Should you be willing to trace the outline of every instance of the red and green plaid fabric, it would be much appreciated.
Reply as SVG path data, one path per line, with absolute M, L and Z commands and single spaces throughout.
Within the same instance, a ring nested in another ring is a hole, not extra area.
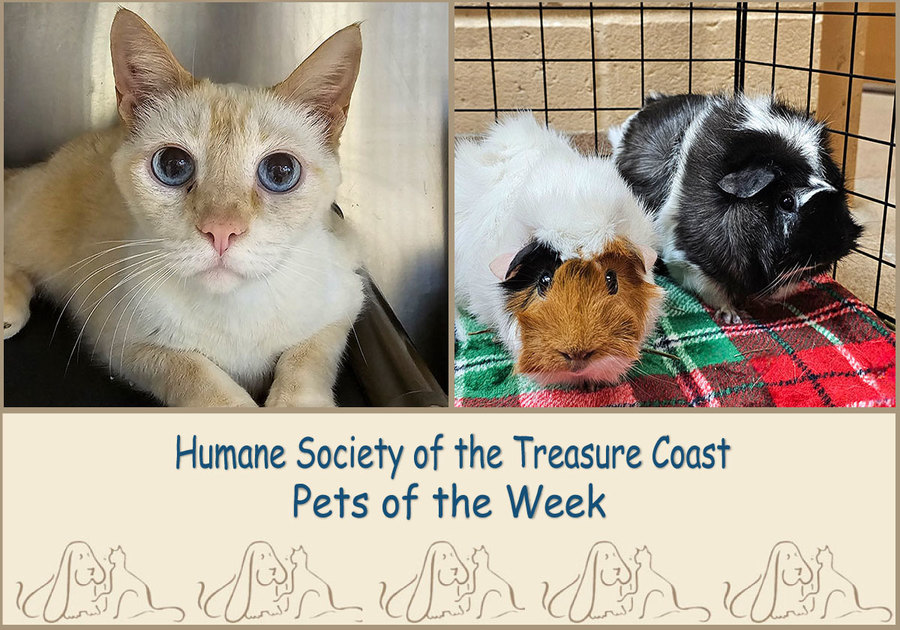
M 620 383 L 607 385 L 595 391 L 559 386 L 540 386 L 527 377 L 512 373 L 513 361 L 491 333 L 472 318 L 461 317 L 464 341 L 456 341 L 455 382 L 456 406 L 589 407 L 678 406 L 726 407 L 846 407 L 895 406 L 895 336 L 869 308 L 825 274 L 804 282 L 800 291 L 783 303 L 749 308 L 741 324 L 727 325 L 715 321 L 711 310 L 668 278 L 660 275 L 656 280 L 666 291 L 665 311 L 646 346 L 677 356 L 679 360 L 645 352 L 641 360 Z

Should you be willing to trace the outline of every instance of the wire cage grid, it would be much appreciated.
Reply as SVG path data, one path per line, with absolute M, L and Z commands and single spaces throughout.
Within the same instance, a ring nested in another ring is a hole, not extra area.
M 705 3 L 463 2 L 455 5 L 457 17 L 471 16 L 481 24 L 477 37 L 461 38 L 458 19 L 455 64 L 457 133 L 471 132 L 506 113 L 529 108 L 546 123 L 586 137 L 575 140 L 581 150 L 606 153 L 605 128 L 640 109 L 652 85 L 668 72 L 680 74 L 679 92 L 728 91 L 775 92 L 814 115 L 825 91 L 832 95 L 827 118 L 835 156 L 847 178 L 847 190 L 856 215 L 864 214 L 865 238 L 833 271 L 833 275 L 858 294 L 884 320 L 894 325 L 896 268 L 894 229 L 896 207 L 893 186 L 896 98 L 893 71 L 879 75 L 865 72 L 866 55 L 893 55 L 894 6 L 890 3 Z M 498 23 L 511 15 L 537 28 L 526 32 L 527 47 L 498 42 Z M 861 46 L 858 36 L 862 26 L 890 20 L 890 51 Z M 860 122 L 864 87 L 881 98 L 880 110 L 886 110 L 884 99 L 890 98 L 890 121 Z M 558 16 L 583 16 L 590 31 L 589 41 L 582 31 L 568 31 L 575 45 L 560 43 Z M 598 76 L 632 86 L 624 91 L 631 103 L 616 94 L 614 103 L 603 102 Z M 474 69 L 469 73 L 491 82 L 479 99 L 470 97 L 474 81 L 459 81 L 460 71 Z M 553 70 L 590 66 L 589 77 L 582 71 L 577 80 L 552 81 Z M 620 45 L 614 22 L 633 25 L 636 35 L 630 47 Z M 557 82 L 562 89 L 580 92 L 574 104 L 554 94 Z M 866 175 L 878 171 L 880 176 L 855 179 L 858 159 L 865 160 Z M 822 39 L 838 33 L 842 49 L 837 51 Z M 671 54 L 664 46 L 675 38 L 684 54 Z M 527 69 L 533 69 L 531 95 L 527 88 Z M 668 18 L 662 28 L 655 18 L 662 14 Z M 673 31 L 674 27 L 686 27 L 687 37 Z

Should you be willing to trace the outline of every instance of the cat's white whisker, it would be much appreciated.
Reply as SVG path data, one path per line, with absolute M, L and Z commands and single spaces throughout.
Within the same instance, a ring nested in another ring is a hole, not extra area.
M 158 292 L 159 288 L 173 276 L 177 273 L 177 268 L 172 268 L 168 274 L 164 273 L 159 281 L 155 285 L 150 287 L 144 294 L 135 306 L 126 326 L 123 336 L 123 344 L 121 349 L 120 364 L 120 370 L 124 368 L 124 355 L 127 344 L 128 333 L 135 315 L 145 300 L 151 293 L 154 294 Z M 143 308 L 141 311 L 143 315 Z
M 165 240 L 161 238 L 156 238 L 148 239 L 124 239 L 114 240 L 96 241 L 91 244 L 112 244 L 117 243 L 132 244 L 153 243 L 158 242 L 162 242 Z
M 144 288 L 165 272 L 171 265 L 167 266 L 163 260 L 163 266 L 157 269 L 149 276 L 143 279 L 131 290 L 132 296 L 123 308 L 120 314 L 110 343 L 109 366 L 113 365 L 113 355 L 115 347 L 115 343 L 122 320 L 128 309 Z
M 121 248 L 126 247 L 146 244 L 144 243 L 128 243 L 126 244 L 112 247 L 96 253 L 87 256 L 57 272 L 48 276 L 47 280 L 52 279 L 69 270 L 77 266 L 79 267 L 72 272 L 75 273 L 87 264 L 99 257 Z
M 358 347 L 360 354 L 362 357 L 365 365 L 368 367 L 368 363 L 361 345 L 359 341 L 358 336 L 356 332 L 353 320 L 348 317 L 348 322 L 349 320 L 351 330 Z
M 67 369 L 84 335 L 86 329 L 91 318 L 103 302 L 123 284 L 127 282 L 128 278 L 119 281 L 102 296 L 95 303 L 86 317 L 77 337 L 72 351 L 69 357 L 66 368 Z M 82 307 L 90 296 L 89 293 L 82 305 Z M 140 261 L 134 264 L 144 264 L 144 261 Z M 106 277 L 103 282 L 107 281 L 111 277 Z M 98 284 L 91 293 L 101 285 Z M 134 265 L 128 266 L 133 267 Z
M 81 288 L 92 278 L 110 268 L 134 258 L 158 254 L 160 250 L 155 250 L 112 262 L 96 270 L 85 278 L 85 279 L 69 292 L 68 297 L 63 305 L 54 327 L 50 340 L 52 342 L 58 329 L 59 325 L 66 310 Z M 94 290 L 107 280 L 118 273 L 127 270 L 130 266 L 113 273 L 95 286 Z M 80 312 L 87 300 L 93 292 L 93 290 L 85 298 L 75 313 Z M 139 261 L 140 264 L 148 261 Z
M 154 269 L 158 269 L 162 265 L 166 264 L 164 257 L 163 259 L 150 263 L 129 275 L 118 283 L 114 289 L 129 281 Z M 96 336 L 100 338 L 110 319 L 120 304 L 134 291 L 136 287 L 130 287 L 110 310 L 105 321 L 103 323 Z M 91 360 L 94 357 L 96 350 L 96 345 L 91 354 Z
M 97 300 L 89 305 L 88 302 L 91 296 L 118 275 L 128 272 L 136 267 L 140 269 L 144 265 L 165 257 L 165 254 L 160 253 L 150 257 L 150 258 L 132 263 L 120 269 L 115 270 L 96 283 L 89 293 L 83 299 L 75 311 L 76 316 L 88 309 L 95 309 L 105 298 L 111 292 L 120 285 L 116 285 L 105 294 Z

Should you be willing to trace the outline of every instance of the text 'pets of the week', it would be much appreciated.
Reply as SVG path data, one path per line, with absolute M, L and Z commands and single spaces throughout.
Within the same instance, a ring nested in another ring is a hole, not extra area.
M 395 480 L 402 467 L 423 471 L 437 471 L 446 466 L 459 470 L 498 470 L 508 462 L 511 466 L 530 471 L 639 469 L 645 465 L 645 452 L 638 444 L 550 444 L 539 441 L 532 435 L 513 435 L 506 451 L 498 444 L 480 444 L 474 434 L 452 440 L 438 432 L 431 442 L 411 446 L 387 442 L 381 437 L 371 443 L 359 443 L 352 434 L 346 444 L 319 444 L 313 436 L 301 437 L 292 457 L 282 444 L 237 444 L 203 443 L 194 435 L 188 440 L 176 435 L 176 470 L 281 470 L 293 463 L 299 470 L 319 469 L 323 471 L 380 470 Z M 368 491 L 349 492 L 341 484 L 337 490 L 323 493 L 302 482 L 293 485 L 293 518 L 364 518 L 377 508 L 385 518 L 412 518 L 423 495 L 430 495 L 438 518 L 487 518 L 494 513 L 494 500 L 489 494 L 465 492 L 454 482 L 423 493 L 418 482 L 410 482 L 403 493 L 372 497 Z M 605 494 L 591 481 L 583 492 L 563 494 L 553 492 L 543 483 L 505 486 L 507 505 L 513 518 L 606 518 Z M 722 437 L 704 444 L 680 443 L 668 435 L 661 435 L 649 449 L 649 465 L 656 469 L 724 470 L 731 445 Z

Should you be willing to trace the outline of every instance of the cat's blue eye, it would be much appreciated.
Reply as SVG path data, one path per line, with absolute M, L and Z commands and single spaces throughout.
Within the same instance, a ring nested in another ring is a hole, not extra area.
M 169 146 L 161 149 L 155 153 L 151 161 L 151 168 L 154 175 L 164 185 L 175 187 L 181 186 L 191 179 L 195 170 L 194 160 L 185 150 L 173 146 Z
M 280 193 L 289 191 L 296 186 L 300 179 L 302 170 L 299 161 L 291 155 L 286 153 L 275 153 L 263 158 L 258 166 L 257 176 L 261 185 L 269 191 Z

